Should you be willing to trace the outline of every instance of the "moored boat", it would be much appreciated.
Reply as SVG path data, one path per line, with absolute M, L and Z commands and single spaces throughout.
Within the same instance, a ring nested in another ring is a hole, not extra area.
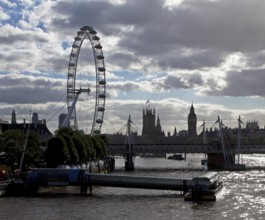
M 5 191 L 10 184 L 12 183 L 12 180 L 8 171 L 2 170 L 0 172 L 0 195 L 2 195 L 6 192 Z

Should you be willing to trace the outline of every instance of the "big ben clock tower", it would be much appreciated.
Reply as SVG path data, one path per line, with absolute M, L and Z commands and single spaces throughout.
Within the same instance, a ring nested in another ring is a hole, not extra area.
M 193 137 L 197 137 L 197 133 L 196 129 L 197 125 L 197 117 L 195 113 L 195 111 L 192 103 L 190 110 L 190 112 L 188 116 L 188 136 Z

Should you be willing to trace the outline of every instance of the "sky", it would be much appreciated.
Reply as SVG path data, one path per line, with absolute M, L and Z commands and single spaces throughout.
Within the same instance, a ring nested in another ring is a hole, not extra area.
M 112 133 L 119 132 L 130 116 L 140 134 L 142 127 L 142 111 L 146 108 L 155 108 L 165 133 L 182 130 L 187 130 L 187 119 L 192 102 L 197 116 L 198 133 L 204 119 L 208 128 L 213 126 L 219 114 L 225 126 L 236 128 L 239 115 L 245 126 L 248 121 L 258 121 L 260 127 L 264 129 L 265 121 L 265 65 L 265 1 L 260 0 L 243 1 L 239 0 L 98 0 L 0 0 L 0 118 L 10 121 L 12 110 L 16 111 L 18 123 L 22 123 L 24 117 L 29 121 L 30 111 L 39 113 L 39 119 L 46 119 L 48 128 L 53 132 L 58 128 L 58 114 L 65 112 L 67 78 L 69 58 L 76 33 L 82 27 L 86 25 L 93 27 L 100 39 L 105 59 L 107 88 L 106 109 L 101 133 Z

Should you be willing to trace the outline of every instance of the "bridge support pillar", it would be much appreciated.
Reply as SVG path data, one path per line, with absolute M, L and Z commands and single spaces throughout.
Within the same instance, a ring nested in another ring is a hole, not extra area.
M 80 194 L 82 195 L 86 195 L 87 193 L 88 186 L 85 184 L 81 184 L 80 189 Z
M 134 170 L 134 163 L 132 154 L 127 154 L 125 158 L 125 169 L 128 170 Z
M 224 169 L 228 167 L 226 166 L 233 165 L 231 166 L 235 165 L 235 156 L 234 154 L 229 156 L 228 158 L 227 165 L 223 153 L 209 153 L 207 154 L 208 160 L 208 168 L 209 170 L 214 169 Z

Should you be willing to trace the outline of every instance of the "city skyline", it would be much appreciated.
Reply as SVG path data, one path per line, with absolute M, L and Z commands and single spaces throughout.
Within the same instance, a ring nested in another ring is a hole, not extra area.
M 172 125 L 173 131 L 169 130 L 169 131 L 165 130 L 163 126 L 163 121 L 161 124 L 159 113 L 156 109 L 149 106 L 142 110 L 142 120 L 139 128 L 131 119 L 131 115 L 129 115 L 127 120 L 121 128 L 120 130 L 111 132 L 105 134 L 122 134 L 126 135 L 127 131 L 127 127 L 126 126 L 129 119 L 133 124 L 131 130 L 133 133 L 137 133 L 139 135 L 143 135 L 145 132 L 145 135 L 151 134 L 151 136 L 155 134 L 159 137 L 159 135 L 168 136 L 199 136 L 203 131 L 203 123 L 206 131 L 220 130 L 217 121 L 213 122 L 211 126 L 206 126 L 205 121 L 201 124 L 197 125 L 197 118 L 196 111 L 192 103 L 190 107 L 186 123 L 186 128 L 182 129 L 178 129 L 178 126 Z M 36 112 L 31 112 L 30 119 L 23 118 L 23 120 L 17 120 L 16 112 L 14 108 L 10 116 L 10 120 L 4 120 L 0 119 L 1 124 L 44 124 L 46 127 L 46 118 L 39 120 L 39 114 Z M 265 126 L 260 126 L 258 121 L 254 120 L 247 121 L 244 123 L 240 117 L 241 124 L 241 128 L 244 129 L 256 131 L 260 130 L 265 130 Z M 67 114 L 60 114 L 58 120 L 58 125 L 57 129 L 61 128 L 61 124 Z M 238 127 L 229 127 L 222 123 L 224 128 L 231 129 L 238 129 Z M 152 117 L 148 119 L 144 116 L 152 114 Z M 190 123 L 191 117 L 195 119 Z M 239 118 L 236 122 L 238 123 Z M 193 125 L 189 124 L 192 123 Z
M 76 32 L 84 25 L 92 26 L 98 33 L 105 58 L 107 86 L 106 111 L 101 133 L 110 133 L 117 132 L 127 120 L 130 113 L 134 123 L 141 127 L 142 121 L 141 111 L 147 107 L 146 101 L 150 100 L 149 104 L 158 111 L 164 131 L 172 133 L 175 126 L 179 130 L 187 130 L 187 117 L 191 103 L 194 103 L 199 127 L 204 119 L 208 128 L 217 120 L 219 114 L 224 123 L 227 127 L 236 127 L 239 114 L 244 122 L 256 120 L 262 128 L 265 124 L 264 82 L 265 38 L 264 14 L 265 2 L 254 0 L 250 2 L 221 0 L 217 1 L 204 0 L 199 2 L 195 0 L 172 1 L 168 0 L 145 0 L 73 1 L 12 1 L 0 0 L 0 40 L 1 44 L 0 51 L 1 62 L 0 75 L 0 118 L 10 121 L 11 113 L 15 108 L 18 120 L 29 119 L 29 111 L 38 112 L 40 117 L 47 119 L 47 126 L 52 132 L 58 128 L 58 116 L 63 110 L 54 116 L 66 102 L 66 85 L 69 56 Z

